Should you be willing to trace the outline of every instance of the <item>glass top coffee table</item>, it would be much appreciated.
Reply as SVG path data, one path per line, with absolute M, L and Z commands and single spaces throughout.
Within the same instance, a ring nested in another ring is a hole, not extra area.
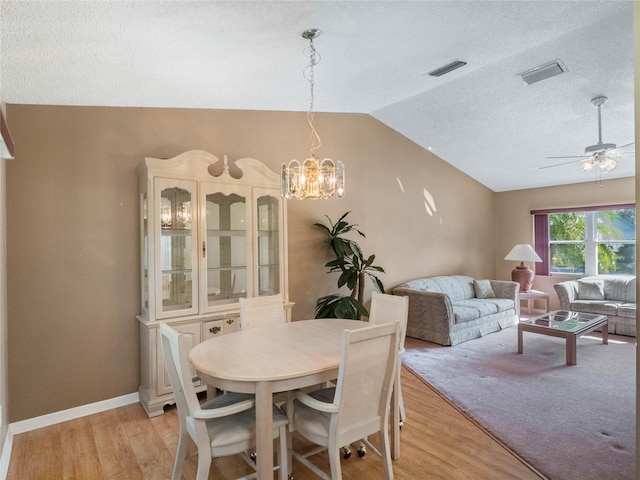
M 523 354 L 523 332 L 530 332 L 545 335 L 563 338 L 566 340 L 566 365 L 576 365 L 576 342 L 577 338 L 598 328 L 602 327 L 602 340 L 603 344 L 608 344 L 608 317 L 604 315 L 600 315 L 578 312 L 560 310 L 551 312 L 537 317 L 520 321 L 518 325 L 518 353 Z

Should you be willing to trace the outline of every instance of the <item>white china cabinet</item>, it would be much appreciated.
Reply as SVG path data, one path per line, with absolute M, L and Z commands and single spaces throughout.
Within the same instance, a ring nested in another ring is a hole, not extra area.
M 234 332 L 239 326 L 239 298 L 282 293 L 285 303 L 286 318 L 289 322 L 292 303 L 288 301 L 287 262 L 286 203 L 280 196 L 280 177 L 256 159 L 244 158 L 236 161 L 231 173 L 227 157 L 222 161 L 207 152 L 192 150 L 170 159 L 146 158 L 138 167 L 140 189 L 141 273 L 141 313 L 138 317 L 140 326 L 141 382 L 139 391 L 141 403 L 150 417 L 162 414 L 164 405 L 174 402 L 171 385 L 164 365 L 158 322 L 165 321 L 178 330 L 192 334 L 194 345 L 209 338 Z M 198 390 L 206 390 L 206 385 L 197 383 Z

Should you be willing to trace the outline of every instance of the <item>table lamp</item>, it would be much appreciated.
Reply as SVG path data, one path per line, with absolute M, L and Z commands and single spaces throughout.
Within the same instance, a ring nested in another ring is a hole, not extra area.
M 532 247 L 528 244 L 516 244 L 511 250 L 504 259 L 512 261 L 517 261 L 522 262 L 512 270 L 512 280 L 520 284 L 520 292 L 528 292 L 531 288 L 535 274 L 524 262 L 541 262 L 542 260 Z

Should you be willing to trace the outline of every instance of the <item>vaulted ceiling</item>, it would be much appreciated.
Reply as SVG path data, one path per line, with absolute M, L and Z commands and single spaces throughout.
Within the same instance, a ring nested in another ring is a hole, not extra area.
M 560 160 L 548 160 L 546 156 L 583 155 L 585 147 L 598 142 L 597 109 L 590 103 L 593 97 L 604 95 L 610 99 L 602 108 L 602 141 L 619 145 L 634 142 L 633 32 L 632 1 L 187 1 L 4 1 L 0 2 L 0 87 L 6 103 L 31 104 L 160 107 L 304 111 L 309 107 L 309 83 L 301 76 L 308 59 L 301 33 L 312 26 L 323 31 L 314 43 L 322 59 L 315 69 L 315 110 L 321 112 L 356 112 L 370 114 L 495 191 L 594 181 L 596 172 L 583 173 L 576 160 L 562 166 L 542 168 Z M 566 66 L 566 73 L 527 86 L 517 74 L 558 59 Z M 634 176 L 634 162 L 632 153 L 602 179 Z M 463 60 L 468 64 L 442 77 L 430 77 L 427 73 L 454 60 Z M 322 155 L 331 156 L 329 138 L 324 139 Z

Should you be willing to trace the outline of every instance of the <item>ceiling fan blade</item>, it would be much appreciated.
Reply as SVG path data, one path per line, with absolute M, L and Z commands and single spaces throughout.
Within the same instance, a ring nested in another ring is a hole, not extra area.
M 635 142 L 630 142 L 630 143 L 623 145 L 617 147 L 616 150 L 619 149 L 624 148 L 629 146 L 634 145 Z M 627 152 L 625 153 L 629 153 L 631 152 Z
M 571 160 L 571 161 L 560 163 L 552 165 L 544 166 L 539 167 L 539 169 L 543 169 L 556 167 L 574 163 L 578 163 L 577 162 L 576 160 Z M 546 157 L 549 158 L 569 158 L 567 157 Z
M 575 158 L 588 158 L 591 156 L 589 155 L 580 155 L 578 156 L 549 156 L 544 158 L 549 159 L 556 159 Z

